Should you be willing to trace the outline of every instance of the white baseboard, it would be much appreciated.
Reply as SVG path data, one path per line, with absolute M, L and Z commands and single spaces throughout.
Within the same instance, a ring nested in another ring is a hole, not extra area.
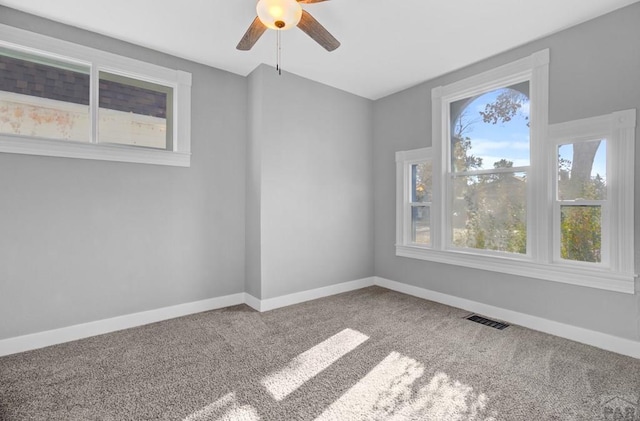
M 111 318 L 27 335 L 0 340 L 0 356 L 8 355 L 62 343 L 143 325 L 196 313 L 227 307 L 244 303 L 245 298 L 243 293 L 239 293 L 195 302 L 188 303 Z
M 539 331 L 558 336 L 621 354 L 640 359 L 640 342 L 614 336 L 518 312 L 497 307 L 450 295 L 437 292 L 379 277 L 370 277 L 357 280 L 273 298 L 261 300 L 247 293 L 241 293 L 116 317 L 17 337 L 0 340 L 0 357 L 8 355 L 138 326 L 187 315 L 245 303 L 258 311 L 262 312 L 375 285 L 399 292 L 463 309 Z
M 374 277 L 369 277 L 356 280 L 305 291 L 267 299 L 260 300 L 248 294 L 244 294 L 247 298 L 246 303 L 255 309 L 262 312 L 271 310 L 316 299 L 351 291 L 374 285 Z
M 603 333 L 534 316 L 485 304 L 454 296 L 437 292 L 414 286 L 374 276 L 375 285 L 406 294 L 455 307 L 532 329 L 596 347 L 640 359 L 640 342 L 618 337 Z
M 143 325 L 192 314 L 231 306 L 245 303 L 256 310 L 261 312 L 328 296 L 363 288 L 374 285 L 374 278 L 371 277 L 269 299 L 261 300 L 247 293 L 241 293 L 147 311 L 61 328 L 0 340 L 0 357 L 8 355 L 40 348 Z
M 251 307 L 256 311 L 260 311 L 261 304 L 261 300 L 248 293 L 244 293 L 244 303 Z

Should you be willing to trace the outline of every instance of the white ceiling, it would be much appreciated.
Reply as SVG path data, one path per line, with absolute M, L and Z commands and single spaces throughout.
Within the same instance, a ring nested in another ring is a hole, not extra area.
M 297 28 L 282 33 L 282 62 L 284 70 L 370 99 L 379 98 L 552 33 L 633 3 L 640 0 L 353 0 L 334 0 L 303 6 L 343 44 L 330 54 Z M 275 65 L 276 42 L 274 31 L 268 30 L 250 52 L 238 51 L 235 47 L 254 17 L 256 0 L 111 0 L 102 2 L 82 0 L 0 0 L 0 4 L 239 74 L 248 75 L 260 62 Z

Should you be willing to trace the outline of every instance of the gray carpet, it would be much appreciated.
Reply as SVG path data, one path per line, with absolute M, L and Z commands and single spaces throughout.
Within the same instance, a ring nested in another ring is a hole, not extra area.
M 260 314 L 243 305 L 189 316 L 29 352 L 0 358 L 0 420 L 12 420 L 311 420 L 573 420 L 628 419 L 640 397 L 640 361 L 516 326 L 498 330 L 462 319 L 468 312 L 376 287 L 372 287 Z

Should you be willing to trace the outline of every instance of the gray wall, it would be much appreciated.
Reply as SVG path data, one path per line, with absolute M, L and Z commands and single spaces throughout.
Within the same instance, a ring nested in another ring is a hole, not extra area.
M 430 89 L 512 61 L 544 48 L 551 48 L 550 122 L 554 123 L 640 106 L 640 57 L 638 51 L 640 3 L 383 99 L 373 102 L 286 73 L 279 77 L 272 68 L 262 66 L 245 78 L 1 7 L 0 22 L 6 24 L 192 73 L 192 168 L 184 168 L 58 158 L 0 154 L 0 339 L 243 291 L 264 299 L 375 275 L 453 295 L 631 339 L 638 339 L 640 297 L 403 258 L 395 257 L 395 151 L 429 146 L 431 133 Z M 640 210 L 640 170 L 636 175 L 636 208 Z
M 374 102 L 374 144 L 375 274 L 385 278 L 476 301 L 618 336 L 636 340 L 640 339 L 640 296 L 617 293 L 405 258 L 395 257 L 395 170 L 394 155 L 396 151 L 431 146 L 431 89 L 478 73 L 509 62 L 546 48 L 550 48 L 550 124 L 599 115 L 630 108 L 640 109 L 640 56 L 639 52 L 640 28 L 640 2 L 628 7 L 428 82 Z M 640 209 L 640 170 L 636 170 L 635 210 Z M 636 270 L 640 268 L 638 254 L 640 222 L 636 211 Z M 636 163 L 640 163 L 640 148 L 636 148 Z M 638 130 L 635 138 L 640 139 Z
M 171 68 L 184 70 L 193 73 L 192 106 L 192 166 L 187 168 L 7 154 L 0 155 L 0 339 L 172 305 L 236 293 L 243 291 L 245 264 L 245 168 L 247 81 L 242 77 L 25 14 L 0 6 L 0 23 L 6 24 Z
M 248 174 L 259 172 L 260 177 L 250 176 L 250 180 L 260 179 L 260 250 L 261 298 L 269 298 L 367 277 L 373 275 L 373 246 L 372 123 L 372 101 L 284 72 L 280 77 L 273 68 L 262 64 L 250 76 L 251 97 L 259 103 L 252 103 L 252 126 L 248 150 L 259 152 L 259 160 L 254 153 L 249 161 Z

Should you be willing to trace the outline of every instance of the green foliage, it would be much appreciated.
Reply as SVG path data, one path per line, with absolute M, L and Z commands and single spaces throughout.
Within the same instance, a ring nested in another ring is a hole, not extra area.
M 597 206 L 568 206 L 563 208 L 561 216 L 561 257 L 564 259 L 588 262 L 601 262 L 601 208 Z
M 519 178 L 510 173 L 500 173 L 474 177 L 468 181 L 462 194 L 465 204 L 464 208 L 466 219 L 464 230 L 454 237 L 454 244 L 458 246 L 516 253 L 526 253 L 526 183 L 523 178 Z M 500 164 L 509 169 L 514 164 L 508 160 Z
M 602 235 L 601 218 L 601 206 L 563 206 L 561 212 L 561 258 L 569 260 L 591 262 L 601 262 L 601 239 Z M 559 157 L 558 191 L 561 199 L 603 200 L 606 196 L 606 181 L 599 175 L 585 179 L 581 177 L 571 177 L 574 169 L 572 161 Z M 581 173 L 590 174 L 591 168 L 587 171 L 580 169 Z
M 421 202 L 430 201 L 432 185 L 432 166 L 430 162 L 422 162 L 424 163 L 415 164 L 412 168 L 412 176 L 413 180 L 412 182 L 414 191 L 413 192 L 414 197 L 413 197 L 412 201 L 417 202 Z
M 471 147 L 471 139 L 468 137 L 454 136 L 452 145 L 453 151 L 452 163 L 455 170 L 458 171 L 467 171 L 473 169 L 477 169 L 482 167 L 482 158 L 476 157 L 470 153 Z
M 527 96 L 522 93 L 512 89 L 505 89 L 500 92 L 495 101 L 486 105 L 484 111 L 480 111 L 479 113 L 485 123 L 496 124 L 499 122 L 503 123 L 508 122 L 520 111 L 524 103 L 529 101 Z M 524 118 L 528 120 L 527 116 Z
M 501 159 L 500 161 L 494 162 L 494 168 L 498 169 L 499 168 L 512 168 L 513 166 L 513 162 L 505 159 Z

